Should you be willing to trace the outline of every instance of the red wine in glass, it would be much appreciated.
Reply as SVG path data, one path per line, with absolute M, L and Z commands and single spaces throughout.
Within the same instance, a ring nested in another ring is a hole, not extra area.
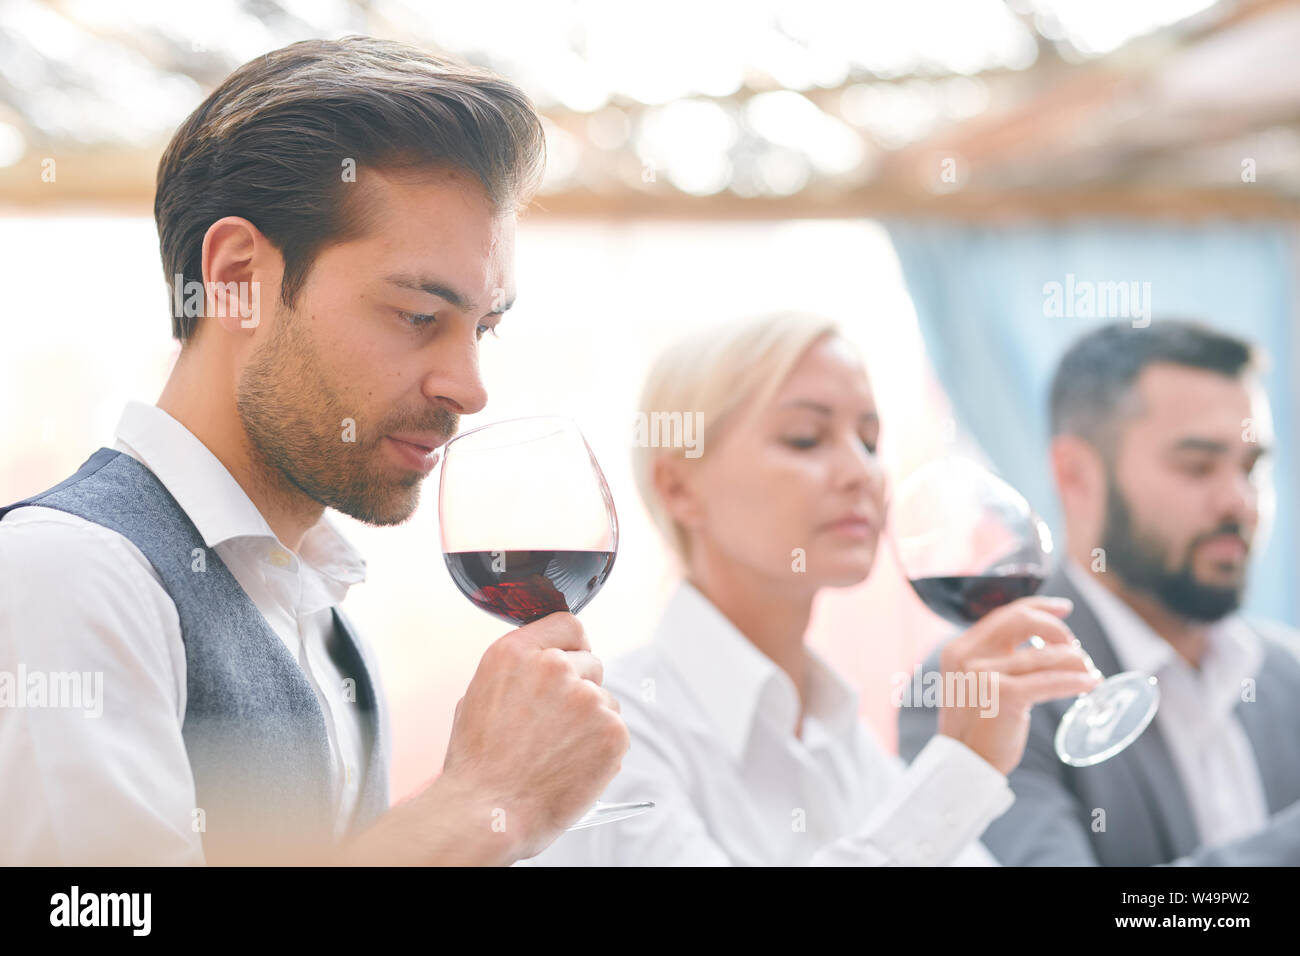
M 443 450 L 439 490 L 440 536 L 445 563 L 456 586 L 476 606 L 511 624 L 523 626 L 558 612 L 578 613 L 595 597 L 611 573 L 618 547 L 618 521 L 611 494 L 595 456 L 575 423 L 563 417 L 543 416 L 510 420 L 467 430 L 450 440 Z M 652 809 L 652 802 L 605 804 L 598 802 L 569 829 L 578 829 L 623 819 Z
M 606 580 L 614 563 L 615 552 L 590 550 L 466 551 L 444 553 L 444 558 L 456 586 L 478 607 L 510 623 L 523 626 L 555 612 L 577 613 L 594 597 Z
M 1046 578 L 1038 569 L 1028 569 L 1018 572 L 989 575 L 949 575 L 914 578 L 908 580 L 915 592 L 931 611 L 957 625 L 964 626 L 975 622 L 991 611 L 1013 601 L 1036 593 Z

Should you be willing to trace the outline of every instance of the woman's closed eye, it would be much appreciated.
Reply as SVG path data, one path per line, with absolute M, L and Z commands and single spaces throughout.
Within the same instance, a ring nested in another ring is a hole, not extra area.
M 783 439 L 784 443 L 793 448 L 801 450 L 808 450 L 816 447 L 821 441 L 820 436 L 791 436 Z M 877 443 L 864 438 L 859 440 L 870 455 L 877 455 Z

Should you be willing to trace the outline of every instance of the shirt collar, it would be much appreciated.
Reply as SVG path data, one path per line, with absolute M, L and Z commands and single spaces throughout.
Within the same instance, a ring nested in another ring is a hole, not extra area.
M 1123 669 L 1156 675 L 1164 667 L 1179 666 L 1192 670 L 1168 642 L 1158 634 L 1125 602 L 1095 579 L 1091 574 L 1071 560 L 1064 565 L 1067 576 L 1095 613 Z M 1207 632 L 1207 646 L 1200 670 L 1206 680 L 1222 676 L 1224 686 L 1235 686 L 1242 677 L 1254 676 L 1262 662 L 1263 649 L 1255 632 L 1236 615 L 1229 615 L 1213 625 Z
M 724 614 L 690 582 L 682 580 L 665 609 L 653 641 L 680 676 L 716 728 L 731 756 L 740 761 L 756 724 L 763 721 L 777 732 L 793 736 L 799 716 L 798 694 L 788 675 L 748 640 Z M 805 711 L 839 734 L 850 733 L 857 723 L 857 695 L 817 654 L 807 650 L 809 686 Z
M 297 556 L 282 545 L 258 509 L 224 465 L 190 430 L 158 406 L 132 401 L 126 404 L 115 434 L 160 481 L 192 521 L 208 548 L 236 539 L 268 539 L 283 549 L 285 566 L 293 570 L 299 557 L 332 583 L 343 588 L 365 580 L 365 561 L 325 515 L 305 533 Z

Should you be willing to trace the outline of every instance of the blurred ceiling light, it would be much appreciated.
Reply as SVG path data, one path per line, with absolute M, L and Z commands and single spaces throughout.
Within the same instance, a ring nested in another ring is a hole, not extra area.
M 702 100 L 681 100 L 654 110 L 644 117 L 638 132 L 638 154 L 652 162 L 679 189 L 697 195 L 713 194 L 727 187 L 731 175 L 731 163 L 728 152 L 737 140 L 738 129 L 734 118 L 718 104 Z
M 278 5 L 291 15 L 327 33 L 342 29 L 354 28 L 361 26 L 356 22 L 358 10 L 357 6 L 347 0 L 277 0 Z
M 732 179 L 732 165 L 730 159 L 725 156 L 693 156 L 683 157 L 673 163 L 668 170 L 669 179 L 677 188 L 686 193 L 699 196 L 712 195 L 723 191 Z
M 976 77 L 957 76 L 938 84 L 940 89 L 941 108 L 948 117 L 954 119 L 965 119 L 978 115 L 988 108 L 990 101 L 990 94 L 986 83 Z
M 546 83 L 551 93 L 560 104 L 576 112 L 592 112 L 606 105 L 610 96 L 610 90 L 601 80 L 589 62 L 570 51 L 558 51 L 548 62 Z
M 1217 0 L 1144 0 L 1138 3 L 1131 0 L 1034 0 L 1035 21 L 1048 39 L 1066 39 L 1083 54 L 1094 56 L 1110 52 L 1132 39 L 1189 17 L 1213 6 Z
M 852 60 L 882 77 L 898 77 L 916 72 L 928 74 L 974 73 L 995 68 L 1021 69 L 1033 63 L 1036 56 L 1036 42 L 1029 29 L 999 0 L 913 0 L 903 3 L 869 0 L 849 6 L 821 3 L 827 9 L 819 29 L 823 35 L 838 37 Z
M 26 151 L 26 140 L 19 129 L 7 123 L 0 122 L 0 168 L 12 166 L 22 158 Z
M 83 54 L 93 44 L 93 37 L 63 16 L 36 0 L 8 0 L 4 7 L 5 25 L 6 31 L 18 36 L 45 58 L 61 64 Z
M 752 65 L 773 79 L 776 85 L 787 90 L 804 90 L 816 85 L 814 78 L 815 67 L 807 49 L 776 30 L 765 30 L 760 35 L 760 42 L 752 52 Z
M 701 3 L 696 0 L 663 0 L 653 5 L 610 4 L 604 0 L 584 0 L 572 9 L 581 19 L 585 33 L 585 55 L 614 91 L 651 106 L 688 96 L 728 97 L 744 85 L 748 49 L 754 36 L 771 29 L 769 23 L 735 0 Z
M 876 141 L 885 149 L 897 149 L 921 138 L 934 128 L 938 118 L 939 98 L 933 84 L 917 79 L 901 83 L 857 84 L 846 89 L 840 99 L 841 112 L 850 122 L 868 129 Z
M 758 171 L 767 192 L 779 196 L 795 194 L 807 185 L 810 178 L 810 169 L 808 161 L 801 153 L 789 149 L 777 148 L 764 153 L 758 160 Z
M 546 139 L 546 152 L 547 160 L 541 187 L 541 192 L 552 192 L 564 188 L 575 178 L 578 171 L 581 157 L 581 145 L 573 136 L 561 129 L 545 115 L 541 119 Z
M 746 103 L 744 113 L 747 122 L 754 131 L 771 142 L 804 153 L 813 166 L 822 174 L 835 175 L 854 170 L 864 161 L 865 149 L 860 136 L 845 124 L 824 112 L 801 94 L 787 90 L 758 94 Z
M 619 149 L 627 143 L 631 130 L 630 119 L 624 111 L 615 107 L 607 107 L 592 114 L 587 118 L 586 129 L 587 137 L 592 145 L 600 149 L 610 150 Z

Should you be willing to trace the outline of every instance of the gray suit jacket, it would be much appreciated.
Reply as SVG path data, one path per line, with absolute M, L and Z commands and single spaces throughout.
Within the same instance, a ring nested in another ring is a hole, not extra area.
M 1201 847 L 1189 802 L 1156 721 L 1127 750 L 1093 767 L 1077 768 L 1061 763 L 1054 751 L 1055 729 L 1071 700 L 1049 701 L 1033 708 L 1028 742 L 1022 762 L 1008 777 L 1017 802 L 987 828 L 981 840 L 1005 865 L 1128 866 L 1172 863 L 1198 865 L 1300 865 L 1300 660 L 1294 635 L 1272 626 L 1256 626 L 1266 650 L 1256 681 L 1256 700 L 1237 704 L 1236 712 L 1255 752 L 1271 819 L 1264 831 L 1222 846 Z M 1071 598 L 1075 609 L 1066 621 L 1102 673 L 1108 676 L 1121 671 L 1114 652 L 1093 613 L 1062 572 L 1054 574 L 1039 593 Z M 905 701 L 899 716 L 899 752 L 910 762 L 936 730 L 937 711 Z M 938 649 L 921 665 L 924 671 L 938 671 Z M 1105 830 L 1094 829 L 1095 809 L 1104 809 Z

